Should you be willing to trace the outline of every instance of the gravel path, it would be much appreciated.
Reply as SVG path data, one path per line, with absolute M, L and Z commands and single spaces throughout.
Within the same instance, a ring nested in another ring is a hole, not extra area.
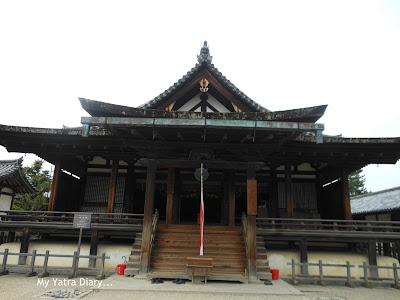
M 234 294 L 184 292 L 138 291 L 104 290 L 94 290 L 87 296 L 81 299 L 94 299 L 98 300 L 115 299 L 137 299 L 156 300 L 165 299 L 184 300 L 191 299 L 196 300 L 200 299 L 215 300 L 238 300 L 246 299 L 255 300 L 267 298 L 273 300 L 277 299 L 284 300 L 348 300 L 352 299 L 357 300 L 379 300 L 383 299 L 392 300 L 396 300 L 400 299 L 400 290 L 388 288 L 377 288 L 369 289 L 358 287 L 353 289 L 340 286 L 331 286 L 323 287 L 312 285 L 300 285 L 295 287 L 301 291 L 304 295 L 266 295 Z M 60 287 L 54 286 L 53 278 L 58 278 L 54 276 L 48 277 L 49 283 L 48 288 L 38 285 L 38 277 L 33 277 L 27 278 L 20 274 L 11 274 L 9 275 L 0 277 L 0 300 L 12 300 L 26 300 L 45 291 L 57 288 L 62 289 L 73 289 L 72 281 L 69 282 L 70 286 L 64 287 Z M 80 288 L 79 278 L 74 280 L 76 287 Z M 63 280 L 65 276 L 58 277 Z M 95 279 L 90 276 L 89 279 Z

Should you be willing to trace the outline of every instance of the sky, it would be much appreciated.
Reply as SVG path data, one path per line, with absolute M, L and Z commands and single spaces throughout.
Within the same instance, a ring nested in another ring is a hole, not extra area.
M 273 111 L 328 104 L 327 113 L 317 122 L 326 124 L 324 134 L 334 135 L 341 134 L 345 137 L 400 137 L 400 1 L 341 0 L 331 1 L 207 1 L 84 1 L 4 1 L 0 0 L 0 98 L 2 109 L 0 124 L 39 127 L 80 126 L 80 117 L 89 115 L 80 107 L 78 97 L 135 107 L 157 96 L 179 79 L 195 65 L 204 40 L 208 42 L 214 65 L 233 83 L 251 98 Z M 375 191 L 400 186 L 400 161 L 395 165 L 370 165 L 364 169 L 367 191 Z M 1 146 L 0 159 L 18 158 L 21 154 L 10 154 Z M 25 164 L 33 163 L 34 157 L 26 154 Z

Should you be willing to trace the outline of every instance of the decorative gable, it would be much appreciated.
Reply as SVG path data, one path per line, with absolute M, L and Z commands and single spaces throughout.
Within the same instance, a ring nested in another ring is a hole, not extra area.
M 268 110 L 251 99 L 241 91 L 234 85 L 214 67 L 206 40 L 198 56 L 198 63 L 190 71 L 171 87 L 152 100 L 140 106 L 139 108 L 174 111 L 217 112 L 268 112 Z

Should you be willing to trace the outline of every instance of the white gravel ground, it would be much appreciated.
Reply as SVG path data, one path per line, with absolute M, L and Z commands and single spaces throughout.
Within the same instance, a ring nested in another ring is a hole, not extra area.
M 81 299 L 94 299 L 98 300 L 113 299 L 139 299 L 143 300 L 162 299 L 170 299 L 179 300 L 196 299 L 219 300 L 259 299 L 316 300 L 339 300 L 343 299 L 366 300 L 370 299 L 377 300 L 385 299 L 392 300 L 396 300 L 400 299 L 400 290 L 396 290 L 391 288 L 377 288 L 369 289 L 358 287 L 353 289 L 340 286 L 331 286 L 323 287 L 312 285 L 300 285 L 296 287 L 303 294 L 295 295 L 280 295 L 266 294 L 264 295 L 236 293 L 229 292 L 225 293 L 196 292 L 156 291 L 110 290 L 95 289 L 87 296 Z M 49 277 L 49 284 L 47 288 L 38 285 L 38 277 L 33 277 L 27 278 L 20 274 L 12 274 L 0 277 L 0 299 L 9 300 L 30 299 L 34 296 L 44 292 L 44 291 L 57 288 L 62 289 L 71 289 L 75 288 L 74 286 L 60 287 L 54 286 L 52 279 L 57 277 L 53 276 Z M 74 281 L 80 289 L 79 278 Z M 59 276 L 58 278 L 64 280 L 66 276 Z M 93 280 L 93 277 L 84 277 Z M 90 288 L 86 286 L 83 288 Z

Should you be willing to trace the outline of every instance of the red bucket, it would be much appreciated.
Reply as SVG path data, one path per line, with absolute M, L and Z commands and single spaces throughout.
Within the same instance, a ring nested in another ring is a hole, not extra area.
M 126 269 L 127 265 L 125 264 L 118 264 L 116 269 L 118 273 L 118 275 L 124 275 L 124 270 Z
M 279 269 L 271 269 L 272 279 L 273 280 L 279 280 Z

